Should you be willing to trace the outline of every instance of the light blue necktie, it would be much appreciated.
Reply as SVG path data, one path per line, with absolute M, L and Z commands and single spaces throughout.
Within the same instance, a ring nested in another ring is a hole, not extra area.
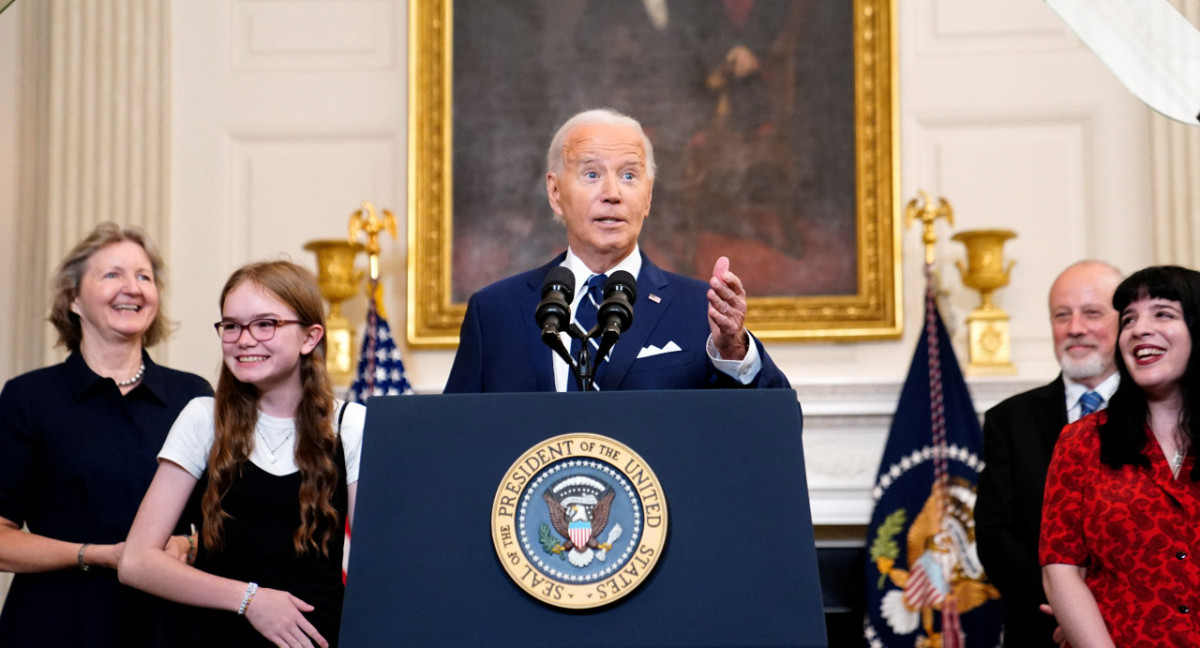
M 1104 400 L 1096 391 L 1087 391 L 1081 396 L 1079 400 L 1081 407 L 1081 417 L 1086 416 L 1098 410 L 1104 404 Z
M 585 332 L 589 331 L 597 324 L 598 307 L 603 301 L 603 290 L 607 280 L 607 274 L 598 274 L 590 276 L 586 284 L 586 293 L 576 310 L 575 317 L 577 323 Z M 571 357 L 577 359 L 581 347 L 580 340 L 572 338 L 571 345 Z M 568 377 L 567 386 L 567 391 L 577 391 L 576 382 L 573 375 Z M 598 384 L 601 369 L 603 365 L 598 361 L 593 363 L 596 367 L 596 374 L 593 378 L 594 383 Z M 594 344 L 591 348 L 595 352 L 596 348 Z

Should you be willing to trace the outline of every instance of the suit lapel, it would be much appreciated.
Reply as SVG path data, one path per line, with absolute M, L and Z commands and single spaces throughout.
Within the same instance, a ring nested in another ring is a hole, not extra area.
M 1039 434 L 1048 462 L 1062 429 L 1067 423 L 1067 416 L 1065 404 L 1065 385 L 1060 373 L 1057 379 L 1039 393 L 1040 400 L 1034 418 L 1038 423 Z
M 637 283 L 637 297 L 634 307 L 633 325 L 621 337 L 610 354 L 609 364 L 600 387 L 602 391 L 612 391 L 618 388 L 631 367 L 641 349 L 645 347 L 652 331 L 654 331 L 671 302 L 672 294 L 668 277 L 643 254 L 642 264 Z M 651 293 L 657 297 L 658 301 L 650 300 Z

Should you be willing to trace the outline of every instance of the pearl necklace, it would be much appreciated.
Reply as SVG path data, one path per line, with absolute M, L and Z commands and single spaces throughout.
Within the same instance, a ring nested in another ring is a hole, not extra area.
M 132 378 L 122 381 L 116 381 L 116 385 L 119 387 L 128 387 L 138 383 L 143 377 L 145 369 L 144 361 Z
M 262 439 L 264 446 L 268 453 L 270 463 L 276 463 L 278 451 L 290 440 L 294 432 L 294 429 L 288 432 L 280 442 L 273 448 L 271 447 L 266 438 L 260 430 L 258 433 L 259 438 Z

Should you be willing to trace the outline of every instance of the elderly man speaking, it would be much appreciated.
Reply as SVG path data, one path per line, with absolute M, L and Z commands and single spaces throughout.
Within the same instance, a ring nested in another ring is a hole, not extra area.
M 586 299 L 596 307 L 602 299 L 595 293 L 614 272 L 625 271 L 637 279 L 633 323 L 609 354 L 597 360 L 595 389 L 603 391 L 651 389 L 689 389 L 735 387 L 784 388 L 791 386 L 757 340 L 745 329 L 746 293 L 724 256 L 717 260 L 709 284 L 658 269 L 638 248 L 638 237 L 650 211 L 655 172 L 653 148 L 637 120 L 608 109 L 583 111 L 567 121 L 557 132 L 548 150 L 546 184 L 550 207 L 566 228 L 568 250 L 542 267 L 500 281 L 481 290 L 470 299 L 460 335 L 460 345 L 445 389 L 445 393 L 568 391 L 577 388 L 567 363 L 546 346 L 534 317 L 544 280 L 559 265 L 572 271 L 576 282 L 571 312 L 577 314 Z

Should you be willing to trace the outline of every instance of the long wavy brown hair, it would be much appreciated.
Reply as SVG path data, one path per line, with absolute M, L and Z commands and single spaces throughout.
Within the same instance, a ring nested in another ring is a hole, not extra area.
M 295 460 L 302 478 L 299 495 L 301 522 L 292 539 L 297 555 L 318 550 L 325 556 L 329 555 L 328 545 L 335 532 L 340 532 L 337 512 L 331 504 L 340 474 L 335 464 L 337 438 L 331 422 L 335 398 L 325 362 L 326 344 L 323 336 L 311 353 L 301 355 L 299 363 L 302 393 L 294 418 L 296 433 Z M 208 458 L 209 480 L 202 502 L 204 524 L 203 541 L 213 552 L 223 548 L 223 522 L 231 516 L 222 509 L 222 499 L 239 476 L 253 448 L 260 393 L 254 385 L 239 381 L 223 362 L 215 395 L 215 439 Z M 223 289 L 220 298 L 222 310 L 229 292 L 249 281 L 292 308 L 303 326 L 324 325 L 324 308 L 315 278 L 307 269 L 286 260 L 249 264 L 234 272 Z M 318 535 L 321 519 L 327 521 Z

